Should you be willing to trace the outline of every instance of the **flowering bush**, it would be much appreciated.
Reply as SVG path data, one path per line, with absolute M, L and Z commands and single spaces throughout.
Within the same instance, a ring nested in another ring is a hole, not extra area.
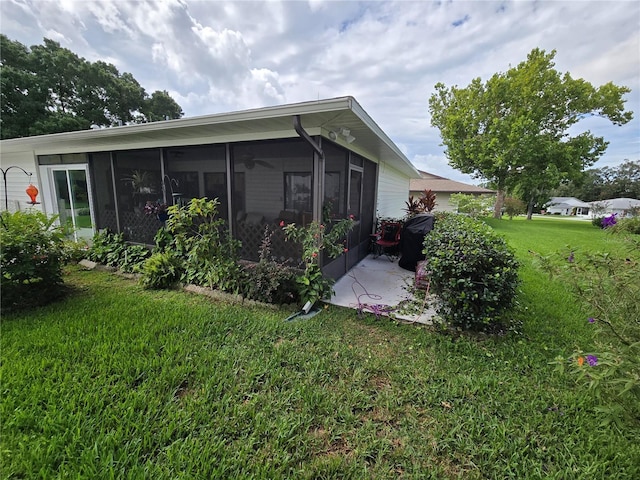
M 280 304 L 293 303 L 298 301 L 294 269 L 276 260 L 271 253 L 271 247 L 272 237 L 276 232 L 267 224 L 264 229 L 263 236 L 259 251 L 259 261 L 255 263 L 242 263 L 244 279 L 241 292 L 244 297 L 262 302 Z
M 608 420 L 616 420 L 625 415 L 640 420 L 640 300 L 640 240 L 627 237 L 629 251 L 622 257 L 615 257 L 607 253 L 571 252 L 572 261 L 567 261 L 566 254 L 544 258 L 543 266 L 551 273 L 570 286 L 577 296 L 584 301 L 584 310 L 588 317 L 586 321 L 594 330 L 594 351 L 586 355 L 580 350 L 576 350 L 566 358 L 559 356 L 554 362 L 562 372 L 568 367 L 579 381 L 584 381 L 609 404 L 601 410 L 608 414 Z
M 304 270 L 303 274 L 296 278 L 299 288 L 299 293 L 302 300 L 311 302 L 312 304 L 321 299 L 326 298 L 333 293 L 332 287 L 333 281 L 323 276 L 319 264 L 320 255 L 324 252 L 331 258 L 336 258 L 347 250 L 344 244 L 344 239 L 347 233 L 352 229 L 355 222 L 353 216 L 341 220 L 328 226 L 315 220 L 305 227 L 300 227 L 293 223 L 288 225 L 283 222 L 279 223 L 284 230 L 287 240 L 299 242 L 302 246 L 302 266 Z
M 65 234 L 64 228 L 54 224 L 57 217 L 48 218 L 43 212 L 3 212 L 0 216 L 0 245 L 1 243 L 0 267 L 1 309 L 5 311 L 24 308 L 30 305 L 43 304 L 60 296 L 63 290 L 62 268 L 65 254 L 64 250 Z

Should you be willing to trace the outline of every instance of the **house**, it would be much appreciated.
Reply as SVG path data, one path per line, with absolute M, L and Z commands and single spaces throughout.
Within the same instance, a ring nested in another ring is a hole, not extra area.
M 640 200 L 629 198 L 618 198 L 614 199 L 611 199 L 589 202 L 592 209 L 592 213 L 594 216 L 609 215 L 614 214 L 620 217 L 633 216 L 634 212 L 640 211 Z
M 455 193 L 460 193 L 474 195 L 482 195 L 495 194 L 496 191 L 452 180 L 423 171 L 419 171 L 420 177 L 411 179 L 410 184 L 410 197 L 419 198 L 424 190 L 432 190 L 436 195 L 436 206 L 434 211 L 450 211 L 455 212 L 458 207 L 450 202 L 451 195 Z
M 219 198 L 221 216 L 226 220 L 233 236 L 242 242 L 241 257 L 251 260 L 258 259 L 258 249 L 267 226 L 277 232 L 271 250 L 276 257 L 287 258 L 296 255 L 281 237 L 280 222 L 306 224 L 314 220 L 340 219 L 353 215 L 357 222 L 346 242 L 347 252 L 335 260 L 323 259 L 323 271 L 336 279 L 367 254 L 371 234 L 375 228 L 376 212 L 385 217 L 402 216 L 411 178 L 419 173 L 401 151 L 351 96 L 324 100 L 150 123 L 5 140 L 0 142 L 0 161 L 4 170 L 14 165 L 32 173 L 33 182 L 40 189 L 39 208 L 48 214 L 58 214 L 61 222 L 74 226 L 76 238 L 91 238 L 95 230 L 107 228 L 123 233 L 128 241 L 150 244 L 162 223 L 144 207 L 149 203 L 181 204 L 195 197 Z M 4 195 L 12 210 L 28 208 L 25 190 L 29 180 L 18 167 L 7 172 Z
M 582 201 L 574 197 L 553 197 L 545 204 L 546 212 L 547 214 L 558 215 L 567 215 L 587 217 L 591 208 L 590 204 Z

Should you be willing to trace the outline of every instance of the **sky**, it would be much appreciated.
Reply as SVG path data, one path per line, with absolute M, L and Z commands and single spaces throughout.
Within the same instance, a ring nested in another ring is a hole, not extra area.
M 102 60 L 115 65 L 121 73 L 129 71 L 148 92 L 167 90 L 188 117 L 352 95 L 417 168 L 460 181 L 477 184 L 481 181 L 450 168 L 437 128 L 431 126 L 428 103 L 437 82 L 464 87 L 479 76 L 483 81 L 524 61 L 531 49 L 556 50 L 555 69 L 599 86 L 610 81 L 633 90 L 625 96 L 626 108 L 635 112 L 635 120 L 618 127 L 601 117 L 584 118 L 570 133 L 576 134 L 588 130 L 611 143 L 595 168 L 618 165 L 626 159 L 640 161 L 640 2 L 636 0 L 596 1 L 380 1 L 366 2 L 313 0 L 252 2 L 248 1 L 136 0 L 0 0 L 0 32 L 28 46 L 41 44 L 46 36 L 91 62 Z

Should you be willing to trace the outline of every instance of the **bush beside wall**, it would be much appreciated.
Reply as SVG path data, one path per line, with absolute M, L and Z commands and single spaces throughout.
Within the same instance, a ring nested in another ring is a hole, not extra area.
M 424 248 L 431 279 L 431 289 L 439 298 L 438 312 L 447 323 L 460 328 L 472 330 L 487 330 L 503 320 L 502 315 L 514 305 L 518 284 L 518 263 L 513 252 L 502 237 L 498 236 L 490 227 L 479 221 L 461 215 L 442 215 L 437 218 L 433 231 L 425 237 Z

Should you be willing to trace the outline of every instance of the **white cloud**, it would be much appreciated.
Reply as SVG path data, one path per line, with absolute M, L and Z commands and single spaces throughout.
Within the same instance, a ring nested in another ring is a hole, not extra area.
M 271 2 L 168 0 L 120 0 L 54 1 L 14 0 L 0 2 L 3 34 L 28 45 L 42 43 L 42 36 L 49 36 L 89 60 L 101 59 L 115 64 L 121 72 L 130 71 L 147 90 L 167 89 L 189 116 L 346 95 L 353 95 L 417 166 L 455 179 L 468 178 L 448 167 L 437 130 L 429 126 L 428 101 L 436 82 L 465 87 L 474 77 L 487 78 L 522 62 L 533 48 L 557 49 L 556 68 L 598 85 L 610 81 L 631 87 L 627 105 L 640 116 L 640 3 L 633 1 L 601 2 L 467 1 L 445 2 L 340 2 L 319 0 Z M 609 150 L 600 162 L 618 163 L 626 158 L 640 158 L 640 118 L 625 126 L 617 128 L 603 121 L 593 124 L 593 132 L 610 140 Z

